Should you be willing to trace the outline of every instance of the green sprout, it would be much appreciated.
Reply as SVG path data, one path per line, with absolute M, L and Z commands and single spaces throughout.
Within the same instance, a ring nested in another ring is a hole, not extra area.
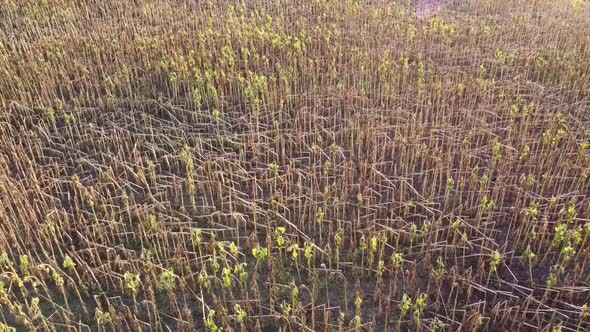
M 39 303 L 40 301 L 38 297 L 35 297 L 31 299 L 31 304 L 29 310 L 29 315 L 34 319 L 40 317 L 41 313 L 41 311 L 39 307 Z
M 529 216 L 533 219 L 531 220 L 537 220 L 537 216 L 539 212 L 538 210 L 538 206 L 536 202 L 533 202 L 530 207 L 527 208 L 525 212 L 526 217 L 527 216 Z
M 181 152 L 180 157 L 183 162 L 186 166 L 187 173 L 191 173 L 193 171 L 194 167 L 194 163 L 191 150 L 190 149 L 186 144 Z
M 392 254 L 391 258 L 392 270 L 396 271 L 397 270 L 402 266 L 403 260 L 403 254 L 398 252 L 396 252 Z
M 223 283 L 224 287 L 228 289 L 232 288 L 233 284 L 231 276 L 231 269 L 224 267 L 223 270 L 222 275 L 223 273 Z
M 518 159 L 521 162 L 526 160 L 527 159 L 530 152 L 530 147 L 529 145 L 525 145 L 522 152 L 521 153 Z
M 558 281 L 558 278 L 555 272 L 551 272 L 548 277 L 546 281 L 547 287 L 551 288 L 552 287 L 556 286 Z
M 263 248 L 263 247 L 258 246 L 254 248 L 251 250 L 252 254 L 256 259 L 258 264 L 264 261 L 268 255 L 268 251 L 267 248 Z
M 98 326 L 99 325 L 100 326 L 106 323 L 110 323 L 112 322 L 112 318 L 110 314 L 110 312 L 104 312 L 102 311 L 98 308 L 96 308 L 95 313 L 95 318 Z
M 154 214 L 150 214 L 148 218 L 149 223 L 151 231 L 152 230 L 156 230 L 158 226 L 157 221 L 157 219 L 155 215 Z
M 304 256 L 306 259 L 308 267 L 311 266 L 311 261 L 313 257 L 313 247 L 311 243 L 310 242 L 306 242 L 304 250 Z
M 571 259 L 575 254 L 576 253 L 573 247 L 568 243 L 566 246 L 561 249 L 561 254 L 563 258 L 563 262 L 564 264 L 570 261 Z
M 322 208 L 319 208 L 318 214 L 317 221 L 320 225 L 322 224 L 325 218 L 325 213 Z
M 439 256 L 437 259 L 436 263 L 436 267 L 433 269 L 433 273 L 436 278 L 440 278 L 445 275 L 446 271 L 446 266 L 443 261 L 442 257 Z
M 366 251 L 367 247 L 366 239 L 364 235 L 362 235 L 360 239 L 359 247 L 359 251 L 360 249 L 361 253 L 364 253 Z
M 66 255 L 64 258 L 62 265 L 64 269 L 68 270 L 73 269 L 76 267 L 76 264 L 70 256 Z
M 214 118 L 217 124 L 221 123 L 222 118 L 221 113 L 221 111 L 219 109 L 215 108 L 212 112 Z
M 247 315 L 246 311 L 242 309 L 240 305 L 237 303 L 235 304 L 234 305 L 234 310 L 236 314 L 236 318 L 238 322 L 238 323 L 243 324 L 247 316 Z
M 237 257 L 239 253 L 239 250 L 237 246 L 234 242 L 230 242 L 229 247 L 230 253 L 235 257 Z
M 410 212 L 410 210 L 416 207 L 416 203 L 412 200 L 409 200 L 404 206 L 404 215 L 408 215 Z
M 174 290 L 176 286 L 176 280 L 177 276 L 172 269 L 163 272 L 160 276 L 157 285 L 158 290 L 170 292 Z
M 20 268 L 23 273 L 23 274 L 28 275 L 29 266 L 30 266 L 28 255 L 21 255 L 20 258 Z
M 554 230 L 555 234 L 553 239 L 552 244 L 554 247 L 559 245 L 561 243 L 566 239 L 567 225 L 568 224 L 559 224 L 555 226 Z
M 491 212 L 496 206 L 494 201 L 493 200 L 489 200 L 487 196 L 484 196 L 482 199 L 482 206 L 483 210 L 487 212 Z
M 279 165 L 273 162 L 269 164 L 269 168 L 276 174 L 277 174 L 279 169 Z
M 215 314 L 216 314 L 215 310 L 210 310 L 210 311 L 207 316 L 205 323 L 205 327 L 206 331 L 211 332 L 217 332 L 221 331 L 214 321 Z
M 325 162 L 324 169 L 324 174 L 325 176 L 329 176 L 331 165 L 332 167 L 332 163 L 329 160 Z
M 458 95 L 461 97 L 463 97 L 465 89 L 465 85 L 464 84 L 460 82 L 458 85 Z
M 16 328 L 12 327 L 9 326 L 4 323 L 1 323 L 0 321 L 0 332 L 15 332 L 17 331 Z
M 494 251 L 492 254 L 492 257 L 490 263 L 490 271 L 493 272 L 497 272 L 497 269 L 501 262 L 501 255 L 498 251 Z
M 197 280 L 199 285 L 201 288 L 208 289 L 210 288 L 210 282 L 209 277 L 205 269 L 202 269 L 198 276 Z
M 455 188 L 455 181 L 452 177 L 448 177 L 450 178 L 447 178 L 447 192 Z
M 425 221 L 422 226 L 420 231 L 423 236 L 427 234 L 428 234 L 430 227 L 430 223 L 429 221 Z
M 445 326 L 445 325 L 442 321 L 435 317 L 430 323 L 429 325 L 429 329 L 436 332 L 437 331 L 442 330 Z
M 404 317 L 407 313 L 411 307 L 412 303 L 411 299 L 407 294 L 403 294 L 402 299 L 399 306 L 400 312 L 400 318 Z
M 203 238 L 202 237 L 202 231 L 201 229 L 197 229 L 193 231 L 193 235 L 192 240 L 194 245 L 196 246 L 200 246 L 202 243 Z
M 135 293 L 137 292 L 139 286 L 140 280 L 139 276 L 131 273 L 127 271 L 124 275 L 124 277 L 125 287 Z
M 357 316 L 361 316 L 361 308 L 363 301 L 361 297 L 360 296 L 356 296 L 354 303 L 355 305 L 355 311 Z
M 576 209 L 575 204 L 573 201 L 572 203 L 570 203 L 567 209 L 568 210 L 565 210 L 566 219 L 569 224 L 573 223 L 576 217 L 577 217 L 577 213 Z
M 530 247 L 530 245 L 529 244 L 523 254 L 523 258 L 530 262 L 533 261 L 536 256 L 532 251 Z
M 291 304 L 289 304 L 285 302 L 284 302 L 280 305 L 283 316 L 283 318 L 287 321 L 288 321 L 290 316 L 291 316 L 292 307 Z
M 220 264 L 218 258 L 218 257 L 216 254 L 216 252 L 214 252 L 213 257 L 212 256 L 209 260 L 211 263 L 212 269 L 214 273 L 216 273 L 218 272 L 220 268 Z
M 421 293 L 416 300 L 414 308 L 414 316 L 416 320 L 420 320 L 424 313 L 425 308 L 426 308 L 428 296 L 427 294 Z
M 286 251 L 291 252 L 291 257 L 293 261 L 297 261 L 297 260 L 299 256 L 299 245 L 296 243 L 294 243 L 286 249 L 288 250 Z
M 282 236 L 284 235 L 286 231 L 285 227 L 277 227 L 274 232 L 275 241 L 276 241 L 278 247 L 281 248 L 283 247 L 285 243 L 285 238 Z
M 5 267 L 9 269 L 11 269 L 13 268 L 13 264 L 8 256 L 9 255 L 5 252 L 0 255 L 0 266 Z
M 64 279 L 63 278 L 60 274 L 55 271 L 52 274 L 52 279 L 56 285 L 62 287 L 64 283 Z
M 342 246 L 345 234 L 344 235 L 344 230 L 343 228 L 339 228 L 334 237 L 334 242 L 337 249 L 341 248 Z
M 378 248 L 378 240 L 376 236 L 373 236 L 370 241 L 370 249 L 371 253 L 375 254 Z

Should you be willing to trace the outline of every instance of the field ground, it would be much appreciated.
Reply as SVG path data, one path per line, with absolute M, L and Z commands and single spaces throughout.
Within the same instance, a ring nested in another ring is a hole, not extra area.
M 396 1 L 310 0 L 186 1 L 0 0 L 0 331 L 193 331 L 588 331 L 590 327 L 590 37 L 590 3 L 582 0 L 498 0 L 448 1 L 438 10 L 416 8 Z

